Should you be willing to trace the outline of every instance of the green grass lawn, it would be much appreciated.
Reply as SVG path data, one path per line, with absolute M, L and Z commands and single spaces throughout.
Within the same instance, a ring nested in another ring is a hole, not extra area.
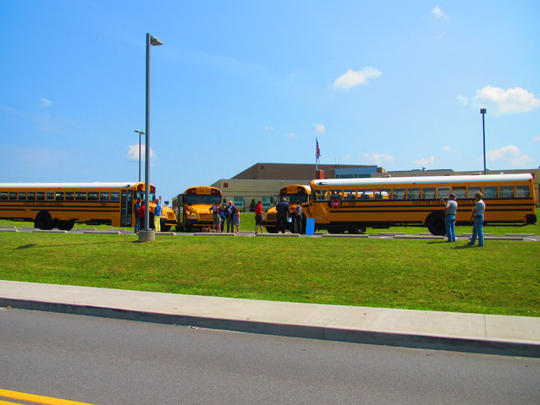
M 137 244 L 137 236 L 57 234 L 0 233 L 0 261 L 0 279 L 60 284 L 282 301 L 495 314 L 540 316 L 540 244 L 535 242 L 487 241 L 485 248 L 469 248 L 462 242 L 448 244 L 441 240 L 394 240 L 315 238 L 258 238 L 252 237 L 158 236 L 155 243 Z

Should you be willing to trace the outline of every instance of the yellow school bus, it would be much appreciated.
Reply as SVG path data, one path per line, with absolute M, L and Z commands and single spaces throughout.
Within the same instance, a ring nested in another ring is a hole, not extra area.
M 180 218 L 177 229 L 188 232 L 193 229 L 201 230 L 202 227 L 213 226 L 213 215 L 210 209 L 216 202 L 221 205 L 222 197 L 222 193 L 220 189 L 213 187 L 200 186 L 188 188 L 183 194 L 178 195 L 177 200 L 177 205 L 182 208 L 178 218 Z
M 374 178 L 313 180 L 311 184 L 311 201 L 304 205 L 304 213 L 307 218 L 315 218 L 315 229 L 325 229 L 330 233 L 342 233 L 346 231 L 353 233 L 365 231 L 366 227 L 379 228 L 387 228 L 391 226 L 426 226 L 433 235 L 445 235 L 444 206 L 440 199 L 446 199 L 451 192 L 455 193 L 458 206 L 456 217 L 456 225 L 470 225 L 470 216 L 476 202 L 474 197 L 477 192 L 482 192 L 486 206 L 485 217 L 485 224 L 512 224 L 523 225 L 536 223 L 537 200 L 535 194 L 532 174 L 502 174 L 492 175 Z
M 294 218 L 294 213 L 296 210 L 298 200 L 302 204 L 309 202 L 310 198 L 311 190 L 310 186 L 300 185 L 296 184 L 294 185 L 290 185 L 281 189 L 279 193 L 279 197 L 277 203 L 281 202 L 285 198 L 289 204 L 291 213 Z M 266 215 L 263 221 L 263 225 L 269 233 L 277 233 L 277 211 L 275 207 L 271 207 L 266 213 Z M 293 231 L 294 227 L 293 222 L 287 222 L 288 230 Z M 305 225 L 306 221 L 303 215 L 301 219 L 303 223 L 302 229 L 305 234 Z
M 49 230 L 55 228 L 62 230 L 71 230 L 76 223 L 84 223 L 90 225 L 111 225 L 117 227 L 133 227 L 135 222 L 134 206 L 137 198 L 145 199 L 145 184 L 137 182 L 97 183 L 0 183 L 0 219 L 34 222 L 35 227 L 44 230 Z M 161 230 L 166 231 L 177 223 L 175 214 L 169 207 L 163 206 L 161 220 Z M 150 201 L 149 208 L 152 216 L 154 211 L 155 187 L 150 185 Z

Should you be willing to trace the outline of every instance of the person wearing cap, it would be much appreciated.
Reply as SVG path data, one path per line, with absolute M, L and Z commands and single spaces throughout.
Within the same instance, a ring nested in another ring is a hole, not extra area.
M 472 234 L 471 241 L 466 244 L 473 246 L 478 238 L 478 243 L 477 247 L 484 247 L 484 235 L 483 230 L 484 214 L 486 206 L 483 200 L 482 201 L 483 196 L 481 192 L 477 192 L 475 195 L 476 205 L 472 211 L 470 220 L 473 225 L 473 230 Z
M 448 203 L 443 198 L 441 201 L 445 206 L 445 222 L 447 238 L 448 238 L 447 242 L 456 242 L 455 226 L 457 207 L 459 206 L 455 200 L 456 197 L 454 193 L 449 193 Z

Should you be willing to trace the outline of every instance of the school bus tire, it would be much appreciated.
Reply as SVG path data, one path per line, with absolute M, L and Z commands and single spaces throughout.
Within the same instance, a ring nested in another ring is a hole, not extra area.
M 161 230 L 162 232 L 166 232 L 170 231 L 171 227 L 171 225 L 161 225 Z
M 267 234 L 268 233 L 277 233 L 277 227 L 266 227 Z
M 53 229 L 53 223 L 52 219 L 50 215 L 47 211 L 42 211 L 38 213 L 34 222 L 34 227 L 43 230 L 49 230 Z
M 74 225 L 74 221 L 58 221 L 58 222 L 57 226 L 59 230 L 64 230 L 68 231 L 73 229 Z
M 366 230 L 366 227 L 364 226 L 355 226 L 351 227 L 348 227 L 347 230 L 349 234 L 364 234 Z
M 445 219 L 443 214 L 431 214 L 427 222 L 428 229 L 431 234 L 438 236 L 442 236 L 446 234 L 446 230 Z

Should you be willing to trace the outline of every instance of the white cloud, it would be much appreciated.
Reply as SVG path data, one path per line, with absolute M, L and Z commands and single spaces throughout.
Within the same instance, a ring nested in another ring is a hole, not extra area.
M 433 18 L 442 18 L 446 20 L 448 20 L 450 19 L 449 15 L 441 10 L 440 6 L 436 6 L 431 10 L 431 14 L 435 17 Z
M 347 161 L 352 159 L 354 157 L 350 154 L 348 154 L 344 156 L 343 155 L 342 160 Z
M 366 84 L 370 79 L 378 77 L 383 74 L 377 68 L 371 67 L 366 67 L 361 71 L 354 71 L 350 69 L 344 74 L 335 80 L 333 84 L 330 85 L 330 87 L 346 90 L 360 84 Z
M 496 108 L 496 114 L 501 113 L 515 113 L 531 111 L 540 106 L 540 100 L 535 97 L 535 95 L 520 87 L 506 90 L 489 85 L 478 91 L 474 99 L 480 102 L 485 101 L 491 104 Z
M 458 100 L 462 106 L 466 106 L 468 105 L 468 101 L 467 97 L 464 96 L 460 94 L 457 97 Z
M 135 145 L 129 145 L 128 147 L 128 151 L 127 155 L 128 159 L 133 160 L 137 160 L 138 162 L 139 156 L 139 145 L 137 144 Z M 145 161 L 145 146 L 143 143 L 141 146 L 141 161 Z M 157 158 L 157 157 L 153 150 L 150 147 L 150 158 L 153 159 Z
M 287 139 L 291 141 L 295 139 L 297 138 L 295 137 L 297 137 L 295 133 L 290 133 L 287 135 Z
M 274 129 L 274 127 L 272 126 L 265 126 L 265 131 L 273 131 Z
M 433 166 L 435 162 L 435 160 L 434 156 L 430 156 L 428 159 L 424 158 L 416 160 L 413 162 L 413 166 L 423 166 L 421 167 L 428 166 Z
M 535 142 L 540 142 L 540 134 L 538 135 L 536 135 L 531 138 L 532 141 Z
M 461 153 L 461 151 L 453 149 L 452 148 L 448 146 L 444 146 L 443 149 L 444 151 L 448 153 L 457 154 Z
M 315 133 L 318 134 L 325 134 L 325 126 L 321 124 L 317 123 L 313 125 L 315 125 Z
M 523 153 L 520 149 L 513 145 L 509 145 L 496 150 L 491 150 L 486 153 L 486 160 L 492 162 L 498 161 L 500 160 L 511 164 L 514 166 L 523 166 L 529 162 L 534 161 L 531 157 Z
M 40 104 L 44 107 L 50 107 L 52 105 L 52 101 L 49 100 L 44 98 L 41 98 L 40 100 Z
M 367 163 L 371 163 L 380 164 L 384 162 L 391 163 L 395 162 L 395 157 L 391 155 L 383 153 L 365 153 L 361 156 Z

